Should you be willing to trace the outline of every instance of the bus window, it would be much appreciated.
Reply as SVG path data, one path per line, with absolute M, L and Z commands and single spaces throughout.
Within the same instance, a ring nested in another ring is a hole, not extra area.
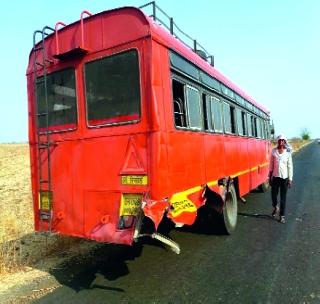
M 220 100 L 214 97 L 211 97 L 211 104 L 213 119 L 214 130 L 217 132 L 223 132 L 222 112 L 221 105 L 222 107 Z
M 228 133 L 234 134 L 236 133 L 236 129 L 235 112 L 235 107 L 228 104 L 224 102 L 223 104 L 224 122 L 225 128 L 225 132 Z
M 184 92 L 185 84 L 182 83 L 174 79 L 172 81 L 173 105 L 174 107 L 174 117 L 175 125 L 178 127 L 186 127 L 186 118 L 185 101 L 185 97 Z
M 237 117 L 237 124 L 238 134 L 240 135 L 244 135 L 243 130 L 242 114 L 241 110 L 238 108 L 236 109 Z
M 248 132 L 248 136 L 253 136 L 252 129 L 252 115 L 248 114 L 247 117 Z
M 267 124 L 267 123 L 264 119 L 263 122 L 265 133 L 265 139 L 269 139 L 268 131 Z
M 259 118 L 254 119 L 256 120 L 257 132 L 257 136 L 258 138 L 262 138 L 262 132 L 260 120 Z
M 75 82 L 75 74 L 74 69 L 66 69 L 47 75 L 46 78 L 47 92 L 49 127 L 53 127 L 53 129 L 58 126 L 62 126 L 66 128 L 71 128 L 76 126 L 77 118 L 77 114 Z M 44 76 L 37 78 L 37 106 L 39 115 L 38 118 L 38 126 L 40 129 L 47 127 L 46 115 L 40 115 L 46 113 L 45 90 L 45 85 Z
M 257 124 L 256 117 L 252 116 L 251 117 L 251 121 L 252 135 L 253 137 L 257 137 Z
M 258 137 L 258 129 L 257 124 L 258 126 L 257 119 L 258 118 L 254 117 L 254 122 L 253 120 L 254 126 L 253 124 L 254 129 L 255 137 Z
M 259 120 L 260 124 L 261 132 L 261 138 L 264 139 L 266 138 L 265 133 L 265 131 L 264 120 L 260 118 Z
M 202 117 L 200 103 L 200 98 L 199 91 L 191 86 L 187 86 L 187 98 L 188 118 L 189 126 L 191 129 L 195 129 L 199 130 L 202 129 Z
M 231 122 L 230 109 L 230 105 L 224 102 L 223 105 L 223 110 L 224 124 L 224 128 L 226 133 L 231 133 Z
M 230 106 L 230 110 L 231 126 L 231 133 L 235 134 L 236 132 L 236 121 L 235 108 L 234 106 Z
M 264 120 L 263 119 L 263 123 L 265 135 L 265 139 L 269 139 L 267 126 L 267 122 Z
M 211 97 L 208 95 L 204 94 L 202 95 L 203 103 L 204 123 L 204 127 L 206 131 L 207 130 L 211 131 L 213 128 L 212 119 L 212 115 L 211 110 L 212 112 L 211 105 Z
M 138 54 L 136 50 L 132 50 L 93 61 L 85 64 L 85 83 L 86 95 L 87 115 L 88 121 L 90 126 L 95 126 L 113 124 L 140 120 L 140 88 Z
M 242 123 L 243 135 L 248 135 L 247 128 L 247 121 L 246 112 L 242 111 L 241 112 L 241 119 Z

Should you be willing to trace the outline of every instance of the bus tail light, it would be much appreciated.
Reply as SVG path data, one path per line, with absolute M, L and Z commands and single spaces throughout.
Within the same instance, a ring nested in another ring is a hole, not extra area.
M 133 225 L 135 221 L 135 219 L 136 217 L 132 215 L 124 215 L 126 216 L 121 216 L 119 220 L 118 227 L 120 229 L 124 229 L 131 228 Z

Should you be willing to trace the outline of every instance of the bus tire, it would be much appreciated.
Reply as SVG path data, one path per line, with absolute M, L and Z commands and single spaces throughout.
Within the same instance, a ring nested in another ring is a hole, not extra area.
M 233 184 L 231 184 L 227 193 L 226 192 L 226 197 L 222 213 L 222 221 L 223 227 L 226 233 L 230 234 L 235 230 L 237 222 L 237 218 L 238 204 L 236 192 Z
M 262 183 L 259 187 L 259 190 L 263 193 L 267 192 L 270 186 L 269 182 L 267 179 L 266 181 Z

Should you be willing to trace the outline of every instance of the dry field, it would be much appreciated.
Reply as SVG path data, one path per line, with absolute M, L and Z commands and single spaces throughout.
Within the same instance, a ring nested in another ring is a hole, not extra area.
M 32 212 L 30 176 L 29 161 L 29 150 L 27 144 L 2 144 L 0 147 L 0 240 L 14 238 L 19 235 L 31 232 L 33 229 Z
M 304 145 L 309 143 L 311 141 L 309 140 L 302 140 L 298 138 L 294 139 L 291 139 L 289 142 L 292 147 L 293 147 L 293 151 L 297 151 Z
M 29 149 L 28 144 L 0 144 L 0 292 L 1 290 L 1 281 L 14 272 L 22 272 L 28 270 L 35 265 L 37 269 L 46 270 L 66 256 L 66 251 L 68 256 L 86 251 L 84 247 L 91 248 L 92 243 L 87 246 L 88 242 L 81 241 L 80 239 L 57 236 L 49 237 L 45 235 L 33 232 L 33 215 L 30 174 Z
M 0 275 L 14 269 L 21 264 L 22 254 L 20 251 L 20 238 L 24 235 L 32 232 L 33 228 L 32 215 L 32 209 L 30 183 L 29 158 L 28 155 L 28 145 L 24 144 L 4 144 L 0 146 Z

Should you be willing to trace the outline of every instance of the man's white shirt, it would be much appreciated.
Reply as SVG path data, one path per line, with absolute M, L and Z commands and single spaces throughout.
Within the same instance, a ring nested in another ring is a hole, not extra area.
M 292 181 L 293 175 L 293 171 L 292 158 L 291 153 L 284 150 L 281 154 L 279 153 L 277 148 L 273 148 L 271 155 L 270 164 L 270 170 L 268 171 L 272 172 L 272 176 L 277 177 L 284 178 L 282 179 L 290 178 L 288 179 Z

